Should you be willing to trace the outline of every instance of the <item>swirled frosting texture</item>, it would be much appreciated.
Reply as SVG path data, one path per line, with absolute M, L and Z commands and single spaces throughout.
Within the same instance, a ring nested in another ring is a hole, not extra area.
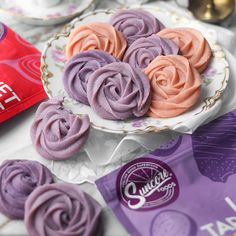
M 101 212 L 101 207 L 91 196 L 81 191 L 79 186 L 77 185 L 62 183 L 54 183 L 56 184 L 45 185 L 38 188 L 30 195 L 26 202 L 25 209 L 25 221 L 26 227 L 30 236 L 96 236 L 101 235 L 101 224 L 100 220 Z
M 89 119 L 87 115 L 81 118 L 70 111 L 63 107 L 63 98 L 53 98 L 46 102 L 41 103 L 36 113 L 34 121 L 31 127 L 31 137 L 33 144 L 40 155 L 45 158 L 51 160 L 61 160 L 66 159 L 70 157 L 79 152 L 87 140 L 89 132 L 90 125 Z
M 52 183 L 53 179 L 52 175 L 48 169 L 44 166 L 36 161 L 20 160 L 6 160 L 0 167 L 0 180 L 1 184 L 0 193 L 0 212 L 12 219 L 24 219 L 24 212 L 25 202 L 29 195 L 33 190 L 39 186 L 46 184 Z
M 207 41 L 202 35 L 200 32 L 194 29 L 190 28 L 166 28 L 158 33 L 159 36 L 165 38 L 173 40 L 173 41 L 179 46 L 181 54 L 187 58 L 191 63 L 200 73 L 204 71 L 207 67 L 210 61 L 211 57 L 212 54 L 211 49 Z
M 179 50 L 178 46 L 171 40 L 158 37 L 157 35 L 152 35 L 152 36 L 145 38 L 141 38 L 137 40 L 133 43 L 131 45 L 127 50 L 124 56 L 123 61 L 128 63 L 132 66 L 137 68 L 144 69 L 158 56 L 163 55 L 178 54 Z
M 99 49 L 107 52 L 117 58 L 122 59 L 127 46 L 127 43 L 122 33 L 117 31 L 111 24 L 98 22 L 96 23 L 89 23 L 80 26 L 74 29 L 71 33 L 68 39 L 66 47 L 66 53 L 67 59 L 79 52 L 86 51 L 94 49 Z
M 116 62 L 105 66 L 95 71 L 88 82 L 88 98 L 90 104 L 97 114 L 106 119 L 117 120 L 123 120 L 132 117 L 139 117 L 145 115 L 148 109 L 150 102 L 150 86 L 149 81 L 147 77 L 141 70 L 136 68 L 132 68 L 128 63 L 120 62 Z
M 66 65 L 65 68 L 63 78 L 64 87 L 70 97 L 80 102 L 88 105 L 89 103 L 87 97 L 87 84 L 90 77 L 93 72 L 99 68 L 103 67 L 103 66 L 113 62 L 117 62 L 119 60 L 104 51 L 98 50 L 89 50 L 91 51 L 81 52 L 73 56 Z
M 150 13 L 146 11 L 142 10 L 120 10 L 115 13 L 111 18 L 110 22 L 116 29 L 124 34 L 129 45 L 133 43 L 136 40 L 140 38 L 144 38 L 152 35 L 158 32 L 164 28 L 164 25 L 159 21 Z
M 155 58 L 147 68 L 145 71 L 149 78 L 151 83 L 152 95 L 152 99 L 148 115 L 152 117 L 159 118 L 165 118 L 174 117 L 179 115 L 190 109 L 197 101 L 199 97 L 202 83 L 200 75 L 197 70 L 193 67 L 185 57 L 177 55 L 171 55 L 167 56 L 160 56 Z

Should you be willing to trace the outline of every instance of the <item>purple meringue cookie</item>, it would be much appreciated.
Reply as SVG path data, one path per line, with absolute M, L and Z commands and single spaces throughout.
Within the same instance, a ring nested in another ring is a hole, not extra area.
M 90 124 L 89 117 L 85 115 L 81 117 L 72 113 L 71 111 L 64 108 L 63 103 L 63 98 L 58 97 L 50 99 L 46 102 L 41 103 L 36 113 L 34 121 L 31 127 L 31 137 L 33 144 L 40 155 L 45 158 L 51 160 L 61 160 L 66 159 L 74 155 L 79 152 L 87 140 L 89 133 L 90 128 Z
M 101 220 L 101 206 L 89 195 L 83 192 L 78 185 L 62 183 L 54 183 L 56 184 L 45 185 L 36 189 L 34 192 L 32 192 L 26 202 L 25 209 L 25 222 L 27 230 L 30 236 L 97 236 L 102 235 L 100 218 Z
M 179 51 L 178 47 L 172 40 L 161 38 L 156 35 L 152 35 L 152 36 L 145 38 L 141 38 L 132 43 L 126 52 L 124 56 L 123 61 L 128 63 L 132 66 L 137 68 L 144 69 L 158 56 L 164 55 L 168 55 L 172 54 L 177 55 Z
M 110 22 L 116 29 L 124 34 L 129 45 L 139 38 L 145 38 L 152 35 L 157 33 L 166 27 L 150 13 L 146 11 L 138 9 L 135 10 L 120 10 L 115 13 L 111 18 Z
M 89 50 L 91 51 L 81 52 L 72 57 L 66 65 L 64 70 L 63 81 L 64 87 L 67 92 L 69 96 L 78 101 L 87 105 L 89 104 L 87 97 L 87 84 L 90 77 L 93 72 L 99 68 L 110 63 L 120 61 L 114 57 L 106 52 L 99 50 Z
M 52 183 L 53 179 L 52 175 L 48 169 L 44 166 L 38 162 L 34 161 L 22 160 L 8 160 L 4 161 L 0 167 L 0 212 L 12 219 L 24 219 L 24 212 L 25 202 L 28 197 L 33 190 L 39 186 L 46 184 Z
M 91 106 L 99 116 L 106 119 L 117 120 L 123 120 L 132 117 L 140 117 L 145 115 L 149 108 L 150 102 L 150 86 L 148 77 L 138 68 L 132 68 L 128 63 L 120 62 L 116 62 L 105 66 L 95 71 L 88 82 L 88 98 Z

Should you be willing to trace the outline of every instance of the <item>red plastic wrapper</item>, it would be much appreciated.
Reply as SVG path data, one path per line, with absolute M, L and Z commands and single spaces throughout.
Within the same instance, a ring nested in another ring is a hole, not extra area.
M 30 107 L 36 103 L 46 98 L 47 96 L 43 88 L 41 80 L 40 65 L 40 53 L 37 49 L 14 32 L 8 27 L 0 22 L 0 123 L 6 120 L 20 112 Z

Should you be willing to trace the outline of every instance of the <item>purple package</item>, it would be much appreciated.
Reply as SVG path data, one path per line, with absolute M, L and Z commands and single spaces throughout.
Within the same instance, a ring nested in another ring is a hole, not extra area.
M 106 202 L 127 230 L 131 236 L 236 236 L 236 190 L 233 188 L 236 181 L 236 111 L 235 110 L 198 129 L 193 135 L 187 135 L 181 136 L 156 150 L 132 161 L 115 171 L 103 177 L 96 181 L 98 188 Z

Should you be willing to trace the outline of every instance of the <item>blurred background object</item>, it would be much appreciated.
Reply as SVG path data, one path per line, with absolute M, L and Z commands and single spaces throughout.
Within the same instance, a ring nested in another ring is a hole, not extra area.
M 179 6 L 188 8 L 193 14 L 196 18 L 202 21 L 210 23 L 222 24 L 222 23 L 226 22 L 228 23 L 235 10 L 235 0 L 176 0 L 176 2 Z
M 189 3 L 189 8 L 197 19 L 210 23 L 221 23 L 221 22 L 226 20 L 233 14 L 235 7 L 235 1 L 233 0 L 197 0 L 199 1 L 194 0 L 190 0 Z
M 126 5 L 138 4 L 142 4 L 147 2 L 150 0 L 116 0 L 118 3 Z
M 36 0 L 36 3 L 41 7 L 47 7 L 45 8 L 55 6 L 61 2 L 61 0 L 49 0 L 51 1 L 45 0 Z

